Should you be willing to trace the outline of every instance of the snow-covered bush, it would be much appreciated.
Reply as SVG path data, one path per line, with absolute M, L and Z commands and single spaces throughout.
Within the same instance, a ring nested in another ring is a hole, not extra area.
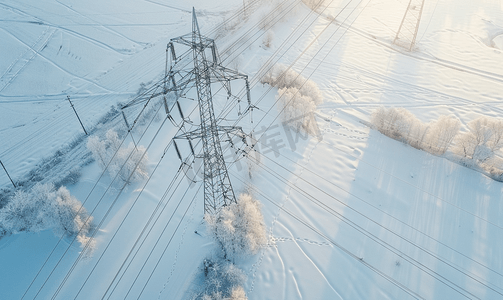
M 309 133 L 314 131 L 310 127 L 311 123 L 311 119 L 309 114 L 306 112 L 311 112 L 315 110 L 316 107 L 313 101 L 308 97 L 301 95 L 297 88 L 282 88 L 281 90 L 280 88 L 276 97 L 284 108 L 282 112 L 281 117 L 282 121 L 286 123 L 297 131 L 302 130 Z
M 494 153 L 503 148 L 503 120 L 484 116 L 467 123 L 468 131 L 459 135 L 460 120 L 451 116 L 440 116 L 438 120 L 428 123 L 423 123 L 404 108 L 388 108 L 380 107 L 372 112 L 370 119 L 372 125 L 383 134 L 398 140 L 405 142 L 418 149 L 424 150 L 437 155 L 443 155 L 449 148 L 452 152 L 451 159 L 463 166 L 481 171 L 495 180 L 503 181 L 503 160 Z
M 226 298 L 229 300 L 246 300 L 248 299 L 245 292 L 243 287 L 241 286 L 237 286 L 232 289 L 230 297 Z
M 471 159 L 475 161 L 484 161 L 492 157 L 495 151 L 500 150 L 503 146 L 503 120 L 486 117 L 484 116 L 472 121 L 467 124 L 469 131 L 459 135 L 455 141 L 456 146 L 455 149 L 455 153 L 465 158 Z
M 225 207 L 215 216 L 207 214 L 205 216 L 209 233 L 215 237 L 222 247 L 224 252 L 224 256 L 228 259 L 256 254 L 261 247 L 265 246 L 267 239 L 265 227 L 260 207 L 260 202 L 254 199 L 248 194 L 241 194 L 237 202 Z
M 23 232 L 38 232 L 49 229 L 53 229 L 58 234 L 67 234 L 71 236 L 77 235 L 77 238 L 81 243 L 89 241 L 90 237 L 88 237 L 91 227 L 92 217 L 89 216 L 86 210 L 78 200 L 70 194 L 68 190 L 63 186 L 56 190 L 53 184 L 42 184 L 38 183 L 28 192 L 18 190 L 8 204 L 0 210 L 0 226 L 6 233 L 15 234 Z
M 431 123 L 424 123 L 407 110 L 403 108 L 390 108 L 380 107 L 373 111 L 370 118 L 371 124 L 382 133 L 390 137 L 404 142 L 416 148 L 425 150 L 439 155 L 445 153 L 451 144 L 454 138 L 459 133 L 460 122 L 457 118 L 449 116 L 440 116 L 438 120 Z
M 317 105 L 321 104 L 323 100 L 322 94 L 315 82 L 307 79 L 295 71 L 283 65 L 278 65 L 273 68 L 263 77 L 261 82 L 269 84 L 278 88 L 278 93 L 276 97 L 281 105 L 282 109 L 281 117 L 283 122 L 288 125 L 297 130 L 302 130 L 308 133 L 312 133 L 317 132 L 316 125 L 311 116 Z
M 496 162 L 493 162 L 489 163 L 488 171 L 490 177 L 497 181 L 503 182 L 503 162 L 500 160 L 502 159 L 496 159 Z
M 261 83 L 265 84 L 266 83 L 279 89 L 288 88 L 296 88 L 302 96 L 309 97 L 313 101 L 315 105 L 320 105 L 323 101 L 322 94 L 317 85 L 314 81 L 306 79 L 305 77 L 298 73 L 294 70 L 285 65 L 279 64 L 274 67 L 261 79 Z
M 390 108 L 380 107 L 371 113 L 371 124 L 382 133 L 390 137 L 409 144 L 418 149 L 424 149 L 426 141 L 426 136 L 429 129 L 429 124 L 422 122 L 405 108 Z
M 244 290 L 243 285 L 246 280 L 246 276 L 242 270 L 232 263 L 225 260 L 211 258 L 213 259 L 205 259 L 201 268 L 202 285 L 199 292 L 198 292 L 191 298 L 194 300 L 246 300 L 247 298 Z
M 88 140 L 87 147 L 92 153 L 94 158 L 103 170 L 106 168 L 108 170 L 110 177 L 115 178 L 117 175 L 122 181 L 126 182 L 132 173 L 130 180 L 135 181 L 144 179 L 148 177 L 147 166 L 148 156 L 147 156 L 145 147 L 141 146 L 135 147 L 132 142 L 126 147 L 121 147 L 121 142 L 117 134 L 114 130 L 110 129 L 103 140 L 96 136 L 91 136 Z
M 204 260 L 200 279 L 195 281 L 200 281 L 198 290 L 192 298 L 194 300 L 247 300 L 246 294 L 242 286 L 246 280 L 245 273 L 229 260 L 256 254 L 260 248 L 266 245 L 267 241 L 265 226 L 262 215 L 259 202 L 253 199 L 251 195 L 247 194 L 241 194 L 238 199 L 237 203 L 232 204 L 223 208 L 217 215 L 211 215 L 207 214 L 204 216 L 209 234 L 214 237 L 222 248 L 223 252 L 223 257 Z

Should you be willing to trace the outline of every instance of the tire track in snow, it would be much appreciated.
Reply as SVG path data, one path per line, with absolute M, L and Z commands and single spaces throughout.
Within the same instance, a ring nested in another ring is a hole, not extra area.
M 415 100 L 427 102 L 429 98 L 435 99 L 444 105 L 455 106 L 478 105 L 493 105 L 501 102 L 501 99 L 495 98 L 494 101 L 474 101 L 463 97 L 450 95 L 440 91 L 407 82 L 387 76 L 374 71 L 367 70 L 349 63 L 334 63 L 326 62 L 324 66 L 330 69 L 338 69 L 337 78 L 347 80 L 362 85 L 369 86 L 365 89 L 359 88 L 342 88 L 336 82 L 331 82 L 329 89 L 339 95 L 342 100 L 349 106 L 354 107 L 358 107 L 365 104 L 358 101 L 358 106 L 354 106 L 353 103 L 348 102 L 341 93 L 347 94 L 355 100 L 359 97 L 354 93 L 380 93 L 385 92 L 404 97 L 411 98 L 412 95 Z M 381 85 L 371 83 L 370 81 L 391 84 L 395 87 L 400 87 L 404 90 L 402 91 L 389 87 L 384 89 Z M 501 113 L 503 113 L 503 109 L 498 109 L 494 107 L 489 107 Z M 369 105 L 378 106 L 383 103 L 375 103 L 369 103 Z M 424 106 L 431 105 L 428 101 Z M 386 105 L 395 104 L 387 102 Z M 403 106 L 403 103 L 396 103 L 399 104 Z
M 89 20 L 94 23 L 117 35 L 118 36 L 138 45 L 143 46 L 145 46 L 149 43 L 144 43 L 132 40 L 119 32 L 110 28 L 109 27 L 97 22 L 91 18 L 81 13 L 74 9 L 70 6 L 65 4 L 58 0 L 56 0 L 56 2 L 69 10 L 82 17 Z
M 32 18 L 36 20 L 38 25 L 43 25 L 53 27 L 59 29 L 68 33 L 69 34 L 97 45 L 99 47 L 110 50 L 122 55 L 128 55 L 132 54 L 128 51 L 123 49 L 118 49 L 96 39 L 82 34 L 75 31 L 41 19 L 33 15 L 27 13 L 19 9 L 4 3 L 0 3 L 0 7 L 26 17 Z
M 59 65 L 53 60 L 48 58 L 41 54 L 41 52 L 47 45 L 54 34 L 58 30 L 53 28 L 50 32 L 52 33 L 47 39 L 43 45 L 40 49 L 34 49 L 28 44 L 24 42 L 8 31 L 4 29 L 3 30 L 24 45 L 29 48 L 33 52 L 33 56 L 31 57 L 30 61 L 34 59 L 37 56 L 41 58 L 49 63 L 59 70 L 75 78 L 77 78 L 88 83 L 97 87 L 109 93 L 118 93 L 117 91 L 113 91 L 93 81 L 82 76 L 77 75 L 65 69 Z M 21 69 L 10 79 L 9 84 L 18 76 Z M 8 86 L 6 85 L 2 88 L 0 88 L 0 92 L 4 90 Z M 27 64 L 22 67 L 24 68 Z
M 22 166 L 23 171 L 19 171 L 16 177 L 20 180 L 24 181 L 30 170 L 26 171 L 24 165 L 34 163 L 28 160 L 37 148 L 32 145 L 44 145 L 50 148 L 56 147 L 53 143 L 47 144 L 48 139 L 47 133 L 51 132 L 51 136 L 58 136 L 68 130 L 68 122 L 76 122 L 73 112 L 64 107 L 59 109 L 58 114 L 51 114 L 50 118 L 45 118 L 39 121 L 41 124 L 32 133 L 16 142 L 13 146 L 3 151 L 4 155 L 3 159 L 8 160 L 13 165 L 18 165 Z M 150 74 L 157 74 L 157 72 L 151 71 L 155 65 L 163 64 L 164 55 L 159 59 L 153 59 L 145 60 L 145 57 L 151 57 L 157 50 L 161 46 L 157 46 L 147 48 L 140 52 L 130 57 L 126 63 L 117 64 L 116 68 L 107 73 L 107 78 L 112 76 L 111 80 L 107 80 L 107 86 L 120 91 L 130 90 L 130 83 L 135 82 L 133 78 L 144 78 Z M 76 110 L 87 112 L 92 111 L 96 111 L 95 107 L 102 107 L 104 103 L 111 103 L 108 99 L 111 95 L 117 95 L 123 93 L 95 93 L 81 97 L 89 99 L 90 100 L 79 102 L 81 108 Z M 128 72 L 131 68 L 137 70 L 136 72 Z M 76 134 L 72 139 L 79 137 Z M 100 123 L 98 118 L 95 122 Z M 164 52 L 164 45 L 161 50 Z M 84 122 L 87 128 L 89 125 Z M 63 148 L 65 144 L 60 144 Z M 157 76 L 148 76 L 151 78 Z M 125 71 L 122 69 L 126 67 Z
M 40 55 L 40 53 L 47 45 L 57 30 L 47 28 L 38 38 L 33 45 L 29 45 L 23 42 L 19 39 L 6 30 L 2 28 L 0 28 L 4 31 L 15 38 L 17 40 L 27 46 L 29 48 L 17 59 L 16 59 L 2 75 L 0 78 L 0 93 L 17 77 L 36 56 Z
M 30 52 L 30 48 L 35 48 L 36 46 L 47 32 L 47 28 L 37 39 L 33 44 L 31 47 L 27 48 L 25 52 L 24 52 L 16 59 L 12 62 L 9 66 L 0 76 L 0 81 L 2 81 L 4 76 L 9 73 L 12 73 L 12 70 L 17 63 L 24 57 L 28 56 L 29 52 Z M 0 28 L 1 29 L 5 32 L 7 31 L 3 28 Z

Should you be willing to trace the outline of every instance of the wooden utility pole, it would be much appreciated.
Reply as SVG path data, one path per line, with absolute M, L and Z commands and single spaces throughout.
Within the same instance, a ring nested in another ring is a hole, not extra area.
M 2 166 L 7 175 L 14 187 L 15 189 L 16 187 L 16 186 L 14 182 L 7 171 L 7 170 L 1 160 L 0 159 L 0 163 Z
M 67 100 L 68 100 L 78 119 L 86 135 L 88 135 L 88 134 L 82 122 L 81 121 L 81 120 L 76 111 L 73 104 L 70 99 L 70 96 L 67 96 Z

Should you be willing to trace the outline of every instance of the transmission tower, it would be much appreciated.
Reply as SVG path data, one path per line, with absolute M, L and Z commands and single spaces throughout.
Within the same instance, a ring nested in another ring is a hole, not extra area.
M 173 138 L 177 155 L 184 164 L 180 150 L 175 141 L 179 139 L 188 139 L 193 157 L 203 158 L 204 192 L 204 212 L 214 215 L 223 207 L 237 201 L 230 181 L 222 150 L 220 136 L 226 135 L 232 143 L 231 135 L 238 136 L 246 143 L 246 136 L 240 126 L 220 126 L 215 116 L 213 104 L 212 84 L 221 84 L 227 93 L 227 99 L 236 100 L 239 108 L 238 115 L 242 118 L 247 112 L 251 112 L 255 108 L 251 103 L 248 76 L 222 66 L 214 40 L 201 35 L 194 8 L 192 12 L 192 33 L 171 39 L 167 46 L 165 72 L 161 85 L 152 88 L 153 92 L 143 94 L 135 98 L 122 107 L 124 120 L 129 131 L 138 120 L 139 115 L 130 126 L 124 113 L 124 109 L 143 103 L 145 108 L 153 98 L 161 97 L 167 116 L 175 125 L 179 126 L 183 133 Z M 200 124 L 196 130 L 185 131 L 185 123 L 194 123 L 184 116 L 179 100 L 185 98 L 187 94 L 194 86 L 197 91 L 197 98 L 199 109 Z M 245 110 L 241 113 L 241 98 L 232 95 L 230 82 L 237 79 L 244 80 L 247 101 Z M 202 155 L 196 155 L 192 141 L 199 138 L 202 142 Z M 180 124 L 176 123 L 171 113 L 176 106 L 182 120 Z M 157 89 L 162 85 L 162 90 Z
M 226 89 L 228 98 L 232 97 L 230 82 L 232 80 L 241 79 L 245 81 L 247 104 L 246 111 L 253 108 L 251 104 L 248 77 L 235 71 L 222 66 L 214 40 L 201 35 L 196 15 L 193 8 L 192 32 L 170 40 L 167 47 L 167 59 L 164 86 L 164 96 L 173 91 L 177 100 L 176 103 L 182 118 L 185 119 L 177 98 L 184 96 L 191 87 L 195 87 L 197 91 L 197 98 L 199 109 L 200 125 L 196 130 L 190 131 L 177 136 L 173 139 L 188 139 L 192 153 L 195 156 L 192 140 L 201 138 L 202 144 L 202 149 L 204 184 L 204 207 L 205 213 L 214 214 L 218 213 L 222 207 L 236 202 L 236 198 L 230 181 L 222 150 L 220 136 L 234 134 L 239 135 L 245 140 L 245 136 L 241 127 L 233 126 L 219 126 L 215 116 L 213 104 L 212 83 L 220 83 Z M 176 56 L 174 43 L 189 48 L 180 56 Z M 165 96 L 164 100 L 166 111 L 170 115 L 168 102 Z M 193 62 L 191 68 L 187 68 L 187 61 L 191 58 Z M 177 147 L 178 156 L 181 160 L 181 156 Z
M 405 48 L 411 51 L 415 43 L 425 0 L 410 0 L 403 18 L 394 41 L 395 44 Z

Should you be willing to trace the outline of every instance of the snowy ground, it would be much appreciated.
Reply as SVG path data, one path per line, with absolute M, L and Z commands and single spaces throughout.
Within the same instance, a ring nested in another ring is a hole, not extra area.
M 327 0 L 328 8 L 319 16 L 299 1 L 286 1 L 280 8 L 275 1 L 250 9 L 234 23 L 228 19 L 242 8 L 243 1 L 232 0 L 212 1 L 125 0 L 121 1 L 0 1 L 0 108 L 0 158 L 16 181 L 21 181 L 44 159 L 82 137 L 83 132 L 65 96 L 70 95 L 86 129 L 124 125 L 119 121 L 95 125 L 115 104 L 129 101 L 143 83 L 155 82 L 164 71 L 166 42 L 191 30 L 190 8 L 195 5 L 202 32 L 216 38 L 225 65 L 251 75 L 253 103 L 258 101 L 252 123 L 239 124 L 257 132 L 269 127 L 279 151 L 271 151 L 275 144 L 261 145 L 262 161 L 250 180 L 245 161 L 234 162 L 229 170 L 236 192 L 244 191 L 247 185 L 261 202 L 272 244 L 250 260 L 238 263 L 249 276 L 245 288 L 249 299 L 499 299 L 503 298 L 503 225 L 502 184 L 443 158 L 434 156 L 383 136 L 365 125 L 372 110 L 381 105 L 407 108 L 425 123 L 444 114 L 455 115 L 465 124 L 481 115 L 501 117 L 503 76 L 503 5 L 500 1 L 426 0 L 415 49 L 410 53 L 392 44 L 407 5 L 408 0 Z M 147 147 L 159 128 L 159 133 L 149 148 L 151 179 L 123 187 L 102 174 L 96 162 L 82 168 L 80 181 L 67 187 L 85 206 L 99 226 L 96 251 L 92 257 L 79 259 L 80 247 L 67 238 L 60 240 L 51 232 L 15 235 L 0 240 L 0 288 L 3 299 L 134 299 L 182 299 L 189 294 L 193 277 L 204 258 L 216 247 L 204 233 L 202 222 L 202 190 L 199 183 L 190 187 L 184 175 L 175 176 L 180 165 L 172 146 L 163 157 L 163 152 L 177 129 L 160 117 L 134 133 L 135 141 Z M 279 110 L 274 104 L 276 90 L 258 83 L 257 71 L 270 59 L 292 67 L 321 86 L 325 101 L 317 108 L 316 117 L 322 138 L 295 136 L 293 143 L 278 118 Z M 264 16 L 274 10 L 277 23 L 267 32 L 259 28 Z M 225 19 L 231 28 L 222 33 L 214 30 Z M 0 187 L 7 188 L 11 181 L 0 171 Z M 190 111 L 194 102 L 183 103 L 184 110 Z M 216 111 L 225 106 L 224 102 L 215 104 Z M 269 33 L 270 47 L 263 45 Z M 84 142 L 75 147 L 84 151 Z

